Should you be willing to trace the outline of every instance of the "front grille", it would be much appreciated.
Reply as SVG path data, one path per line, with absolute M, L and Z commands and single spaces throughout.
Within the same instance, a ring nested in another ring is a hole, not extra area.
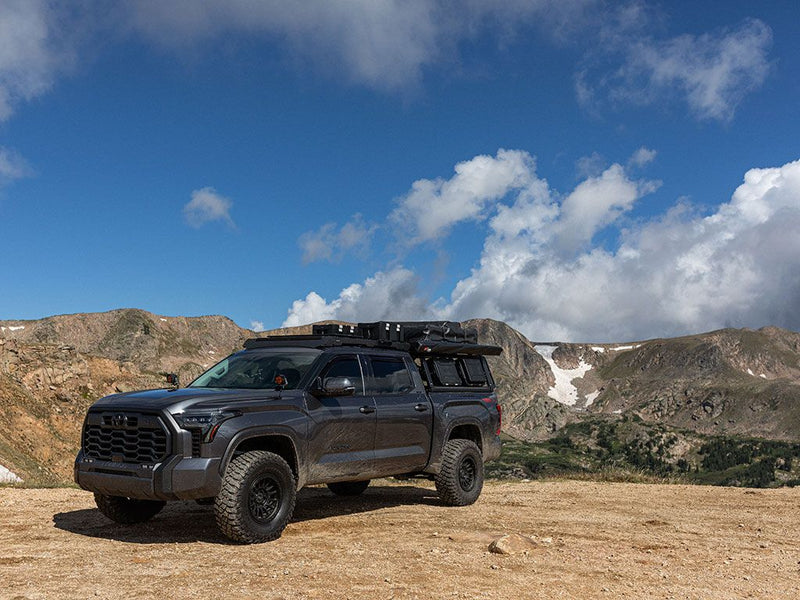
M 160 418 L 154 415 L 144 415 L 135 413 L 106 412 L 102 413 L 89 413 L 84 431 L 83 444 L 84 453 L 87 457 L 104 461 L 143 464 L 152 464 L 160 462 L 166 457 L 169 450 L 169 438 L 167 430 Z

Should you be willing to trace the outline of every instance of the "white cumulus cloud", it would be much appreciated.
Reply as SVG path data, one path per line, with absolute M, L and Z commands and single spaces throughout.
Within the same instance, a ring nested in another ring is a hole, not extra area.
M 378 272 L 373 276 L 366 279 L 363 284 L 355 283 L 342 290 L 338 297 L 329 302 L 315 292 L 311 292 L 303 299 L 294 301 L 282 326 L 296 326 L 322 320 L 336 319 L 354 322 L 378 320 L 390 317 L 396 319 L 410 319 L 425 318 L 433 314 L 433 310 L 420 295 L 418 291 L 418 276 L 410 270 L 399 267 L 386 272 Z
M 697 215 L 688 207 L 678 205 L 665 215 L 624 232 L 617 249 L 587 248 L 570 257 L 559 252 L 567 219 L 536 237 L 524 230 L 511 237 L 496 229 L 486 239 L 479 266 L 457 285 L 442 312 L 452 318 L 484 315 L 506 320 L 533 338 L 603 341 L 635 339 L 708 330 L 725 326 L 760 326 L 770 324 L 798 328 L 800 320 L 793 310 L 800 300 L 800 237 L 795 234 L 800 223 L 800 160 L 779 168 L 750 170 L 732 198 L 709 217 Z
M 264 325 L 262 321 L 254 320 L 253 319 L 250 323 L 250 329 L 255 332 L 262 332 L 265 330 Z
M 562 249 L 570 253 L 591 242 L 596 233 L 613 222 L 622 214 L 630 210 L 638 199 L 644 195 L 653 192 L 659 186 L 659 182 L 647 181 L 634 181 L 628 178 L 623 167 L 615 163 L 596 177 L 589 178 L 582 182 L 561 202 L 560 215 L 557 223 L 553 225 L 553 238 Z
M 205 187 L 191 192 L 191 200 L 183 208 L 184 217 L 189 225 L 193 227 L 198 228 L 207 223 L 217 221 L 221 221 L 232 227 L 236 226 L 230 215 L 230 211 L 233 204 L 231 200 L 221 195 L 212 187 Z
M 421 179 L 414 182 L 410 191 L 399 200 L 397 208 L 389 216 L 390 223 L 402 233 L 404 243 L 413 244 L 436 239 L 446 234 L 451 226 L 463 221 L 479 220 L 486 216 L 486 209 L 512 191 L 528 187 L 531 183 L 535 166 L 533 158 L 526 152 L 500 149 L 496 156 L 480 155 L 470 160 L 459 163 L 455 166 L 455 175 L 449 179 Z
M 800 160 L 779 167 L 751 169 L 731 198 L 709 214 L 699 214 L 692 206 L 678 202 L 666 213 L 632 225 L 627 223 L 613 248 L 599 247 L 591 241 L 604 227 L 617 225 L 643 196 L 653 191 L 659 182 L 633 179 L 620 164 L 614 164 L 598 175 L 582 181 L 568 194 L 558 194 L 533 172 L 531 158 L 524 185 L 503 201 L 481 207 L 488 218 L 488 231 L 477 266 L 456 284 L 446 300 L 425 298 L 417 284 L 424 275 L 399 266 L 347 287 L 329 303 L 314 291 L 292 305 L 285 325 L 295 325 L 321 319 L 369 320 L 383 318 L 439 318 L 457 320 L 475 317 L 491 317 L 507 321 L 533 339 L 610 342 L 689 333 L 729 326 L 758 327 L 769 324 L 798 329 L 800 321 L 800 235 Z M 629 165 L 651 157 L 633 155 Z M 489 182 L 494 181 L 492 169 L 484 171 Z

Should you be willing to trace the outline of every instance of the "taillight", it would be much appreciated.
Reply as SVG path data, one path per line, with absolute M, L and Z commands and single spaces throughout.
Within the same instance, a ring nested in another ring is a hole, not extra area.
M 498 403 L 496 406 L 498 414 L 498 422 L 497 427 L 496 434 L 499 435 L 501 431 L 502 417 L 502 409 L 500 404 Z

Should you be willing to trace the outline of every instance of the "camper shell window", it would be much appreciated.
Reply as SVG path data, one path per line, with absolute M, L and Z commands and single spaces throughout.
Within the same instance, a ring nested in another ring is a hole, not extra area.
M 425 359 L 422 364 L 421 373 L 428 387 L 435 388 L 486 388 L 490 386 L 490 381 L 483 357 L 464 356 L 448 357 L 437 356 Z

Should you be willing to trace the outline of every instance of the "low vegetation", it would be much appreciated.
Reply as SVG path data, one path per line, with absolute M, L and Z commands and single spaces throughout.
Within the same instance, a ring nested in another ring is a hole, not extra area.
M 624 416 L 614 420 L 598 418 L 568 425 L 548 440 L 537 442 L 526 442 L 505 436 L 502 458 L 487 466 L 487 476 L 495 478 L 521 478 L 525 479 L 562 478 L 596 479 L 622 481 L 661 481 L 761 488 L 800 485 L 800 443 L 718 436 L 704 436 L 694 432 L 672 429 L 659 424 L 646 423 L 636 417 Z

